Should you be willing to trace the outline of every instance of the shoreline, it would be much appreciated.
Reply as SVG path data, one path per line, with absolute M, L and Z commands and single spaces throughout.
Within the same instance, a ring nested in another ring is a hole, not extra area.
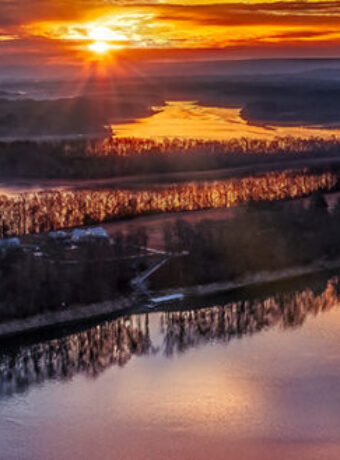
M 67 328 L 68 326 L 77 325 L 91 321 L 102 320 L 106 319 L 116 314 L 122 315 L 127 314 L 137 314 L 143 312 L 147 309 L 147 305 L 137 305 L 138 300 L 133 293 L 124 297 L 120 297 L 115 300 L 105 301 L 83 306 L 75 306 L 68 309 L 56 312 L 48 312 L 26 318 L 8 321 L 0 324 L 0 341 L 5 341 L 18 337 L 57 328 Z M 254 275 L 247 275 L 237 281 L 227 281 L 210 283 L 202 285 L 187 286 L 170 289 L 159 290 L 151 293 L 152 298 L 172 294 L 183 294 L 185 298 L 215 295 L 239 290 L 244 288 L 260 286 L 282 281 L 287 281 L 314 274 L 321 273 L 331 270 L 340 269 L 340 258 L 333 261 L 318 261 L 308 266 L 291 268 L 269 272 L 259 272 Z M 158 311 L 168 309 L 170 304 L 164 304 L 148 310 L 149 311 Z
M 335 259 L 337 260 L 327 262 L 319 261 L 305 267 L 298 267 L 272 271 L 273 272 L 263 271 L 259 272 L 253 275 L 247 275 L 235 282 L 231 281 L 216 282 L 207 284 L 184 287 L 158 291 L 156 295 L 163 296 L 173 294 L 182 294 L 186 297 L 205 296 L 231 292 L 239 289 L 264 285 L 282 281 L 293 280 L 293 279 L 305 276 L 324 272 L 330 270 L 340 269 L 340 259 Z

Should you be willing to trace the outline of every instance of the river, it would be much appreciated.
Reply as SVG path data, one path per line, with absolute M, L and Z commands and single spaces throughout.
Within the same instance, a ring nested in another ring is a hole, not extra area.
M 273 140 L 280 137 L 302 138 L 307 139 L 313 137 L 326 139 L 339 137 L 339 128 L 330 128 L 320 125 L 301 126 L 298 122 L 290 126 L 260 123 L 252 122 L 244 118 L 241 107 L 236 108 L 203 106 L 194 101 L 166 101 L 163 106 L 153 107 L 154 113 L 144 118 L 137 119 L 130 123 L 113 125 L 112 128 L 118 137 L 133 137 L 147 139 L 173 138 L 210 139 L 222 141 L 243 138 Z
M 78 460 L 86 458 L 100 460 L 179 459 L 183 460 L 232 459 L 262 460 L 271 459 L 336 460 L 340 455 L 340 397 L 339 393 L 340 363 L 339 345 L 340 329 L 340 283 L 336 276 L 320 276 L 227 296 L 189 300 L 167 312 L 157 311 L 113 319 L 87 328 L 64 332 L 57 337 L 34 338 L 31 342 L 2 345 L 0 353 L 0 458 L 8 460 Z

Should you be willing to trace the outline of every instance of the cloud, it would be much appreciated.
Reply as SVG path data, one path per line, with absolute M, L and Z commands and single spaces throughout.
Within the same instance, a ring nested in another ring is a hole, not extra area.
M 83 41 L 103 40 L 124 45 L 128 49 L 161 49 L 165 50 L 178 49 L 188 50 L 203 49 L 224 49 L 232 52 L 236 49 L 258 49 L 262 46 L 265 51 L 268 47 L 287 50 L 287 55 L 294 52 L 293 45 L 305 46 L 309 53 L 309 43 L 313 43 L 315 55 L 329 46 L 333 53 L 338 44 L 340 50 L 340 1 L 304 1 L 300 0 L 284 1 L 256 1 L 250 0 L 241 2 L 214 0 L 152 0 L 143 2 L 131 0 L 19 0 L 0 0 L 0 44 L 2 52 L 8 57 L 12 52 L 15 56 L 22 50 L 28 50 L 32 55 L 39 52 L 39 45 L 52 57 L 64 52 L 67 56 L 81 46 Z

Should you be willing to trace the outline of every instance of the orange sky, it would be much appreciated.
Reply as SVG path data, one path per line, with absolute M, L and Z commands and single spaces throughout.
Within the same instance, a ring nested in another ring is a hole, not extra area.
M 225 58 L 278 57 L 340 57 L 340 1 L 291 1 L 251 0 L 240 2 L 224 0 L 152 0 L 141 2 L 130 0 L 115 1 L 111 0 L 0 0 L 0 47 L 1 65 L 33 63 L 45 64 L 72 63 L 95 59 L 104 54 L 139 53 L 142 57 L 175 58 L 207 56 L 212 49 Z

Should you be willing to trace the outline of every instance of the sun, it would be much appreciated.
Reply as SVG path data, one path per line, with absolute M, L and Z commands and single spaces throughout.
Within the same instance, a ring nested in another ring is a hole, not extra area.
M 99 54 L 106 54 L 111 48 L 110 44 L 106 42 L 97 41 L 88 45 L 88 49 L 93 52 Z
M 91 24 L 87 26 L 87 32 L 86 36 L 92 42 L 87 46 L 90 51 L 99 55 L 103 55 L 107 54 L 110 50 L 118 50 L 123 47 L 123 43 L 127 41 L 127 37 L 122 33 L 107 26 L 103 25 L 95 25 Z

